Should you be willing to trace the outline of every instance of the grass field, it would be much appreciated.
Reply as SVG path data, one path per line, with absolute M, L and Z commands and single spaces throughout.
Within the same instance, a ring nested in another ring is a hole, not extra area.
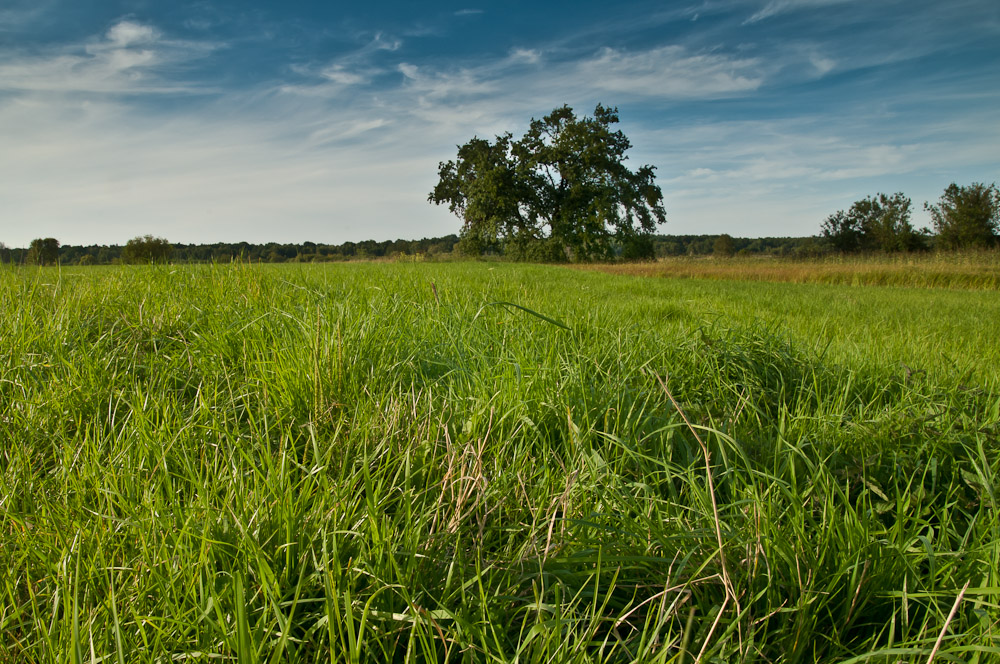
M 919 287 L 986 290 L 1000 290 L 1000 252 L 992 249 L 978 252 L 877 255 L 833 255 L 819 259 L 790 259 L 765 256 L 754 256 L 727 258 L 707 257 L 673 257 L 654 262 L 618 265 L 592 265 L 585 268 L 619 274 L 661 277 L 832 284 Z
M 1000 662 L 1000 483 L 1000 299 L 994 291 L 650 278 L 507 264 L 395 264 L 0 269 L 0 662 L 241 662 L 412 661 L 522 662 Z

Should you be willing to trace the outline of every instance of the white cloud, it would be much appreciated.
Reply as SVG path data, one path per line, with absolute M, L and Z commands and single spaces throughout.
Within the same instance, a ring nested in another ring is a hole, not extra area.
M 455 71 L 428 71 L 410 63 L 399 63 L 398 68 L 405 78 L 403 87 L 396 94 L 424 106 L 441 103 L 447 100 L 453 101 L 495 94 L 500 86 L 494 78 L 473 69 L 463 69 Z
M 810 63 L 814 68 L 819 76 L 823 76 L 836 68 L 837 64 L 833 59 L 814 54 L 810 58 Z
M 106 36 L 109 43 L 115 47 L 122 48 L 128 47 L 137 44 L 147 44 L 156 41 L 159 37 L 159 33 L 152 26 L 140 24 L 127 19 L 123 19 L 111 27 L 107 32 Z
M 174 93 L 198 90 L 195 86 L 165 80 L 158 75 L 158 69 L 202 57 L 221 45 L 207 42 L 165 41 L 153 27 L 123 19 L 111 27 L 102 39 L 38 55 L 25 56 L 16 52 L 0 50 L 0 91 L 92 92 L 97 93 Z
M 292 65 L 289 69 L 308 80 L 299 84 L 280 84 L 277 89 L 283 93 L 323 98 L 331 98 L 341 96 L 347 87 L 371 84 L 374 80 L 388 71 L 383 67 L 373 65 L 373 59 L 378 52 L 394 52 L 402 47 L 403 41 L 385 35 L 381 32 L 375 34 L 369 41 L 359 48 L 325 63 L 300 64 Z
M 395 51 L 399 50 L 403 44 L 401 40 L 385 35 L 380 32 L 376 34 L 369 47 L 376 50 Z
M 857 1 L 858 0 L 771 0 L 761 9 L 746 19 L 745 24 L 750 24 L 765 20 L 781 14 L 789 12 Z
M 538 50 L 521 48 L 515 48 L 510 53 L 509 58 L 511 62 L 521 62 L 529 64 L 534 64 L 539 62 L 541 58 L 541 54 Z
M 342 142 L 346 140 L 353 139 L 367 133 L 387 126 L 391 123 L 383 118 L 373 118 L 371 119 L 352 119 L 337 122 L 327 123 L 309 135 L 309 142 L 314 145 L 333 142 Z
M 400 63 L 398 66 L 398 70 L 407 78 L 411 80 L 417 80 L 420 76 L 418 67 L 408 63 Z
M 648 97 L 683 98 L 703 98 L 750 91 L 759 87 L 762 82 L 760 62 L 754 59 L 734 59 L 724 55 L 690 53 L 682 46 L 666 46 L 629 54 L 606 47 L 595 57 L 578 64 L 578 73 L 593 85 L 609 91 Z
M 696 168 L 687 172 L 684 177 L 686 178 L 699 179 L 716 179 L 716 171 L 710 168 Z
M 340 64 L 333 64 L 321 71 L 320 74 L 323 78 L 343 85 L 355 85 L 363 82 L 367 79 L 363 75 L 357 72 L 348 71 L 344 65 Z
M 402 86 L 384 88 L 378 93 L 385 103 L 397 106 L 401 112 L 420 113 L 430 108 L 443 117 L 453 116 L 505 118 L 552 108 L 564 103 L 590 105 L 613 96 L 617 104 L 632 99 L 684 100 L 716 98 L 750 93 L 764 83 L 768 68 L 758 59 L 692 51 L 677 45 L 634 51 L 603 49 L 577 59 L 555 59 L 539 49 L 514 48 L 504 58 L 468 66 L 444 66 L 401 60 L 393 69 L 402 75 Z M 371 67 L 371 52 L 366 48 L 343 57 L 318 72 L 324 80 L 292 86 L 282 86 L 282 91 L 332 99 L 342 96 L 344 86 L 370 81 L 387 72 Z

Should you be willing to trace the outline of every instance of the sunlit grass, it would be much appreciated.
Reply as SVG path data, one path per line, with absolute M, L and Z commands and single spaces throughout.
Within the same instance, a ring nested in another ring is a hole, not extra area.
M 309 266 L 210 266 L 0 270 L 0 639 L 0 662 L 318 661 L 841 662 L 926 662 L 943 630 L 937 661 L 992 661 L 1000 654 L 997 482 L 1000 423 L 1000 354 L 994 330 L 1000 304 L 993 292 L 632 278 L 554 268 L 509 265 L 400 263 Z M 707 470 L 696 433 L 712 455 Z

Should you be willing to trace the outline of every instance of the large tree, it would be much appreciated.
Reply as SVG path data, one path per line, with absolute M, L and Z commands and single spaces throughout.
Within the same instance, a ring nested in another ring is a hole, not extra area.
M 822 225 L 822 234 L 831 246 L 838 251 L 849 252 L 862 250 L 892 252 L 918 249 L 923 246 L 923 237 L 911 226 L 911 200 L 900 192 L 890 196 L 880 193 L 875 196 L 856 201 L 848 211 L 839 211 L 828 217 Z
M 540 120 L 533 120 L 524 136 L 516 142 L 510 132 L 497 137 L 493 142 L 476 137 L 458 148 L 457 159 L 439 164 L 439 181 L 428 200 L 436 204 L 448 204 L 451 211 L 463 218 L 462 247 L 471 252 L 499 251 L 530 258 L 585 261 L 610 259 L 619 253 L 627 257 L 645 257 L 653 251 L 650 236 L 665 219 L 661 189 L 654 184 L 654 167 L 646 165 L 633 172 L 623 164 L 631 144 L 623 132 L 611 129 L 619 121 L 617 109 L 597 105 L 593 117 L 577 118 L 570 106 L 558 108 Z
M 995 183 L 988 186 L 981 183 L 974 183 L 968 186 L 960 186 L 953 183 L 948 186 L 936 205 L 924 204 L 924 208 L 930 213 L 940 246 L 947 249 L 957 249 L 973 247 L 994 247 L 1000 240 L 1000 191 Z

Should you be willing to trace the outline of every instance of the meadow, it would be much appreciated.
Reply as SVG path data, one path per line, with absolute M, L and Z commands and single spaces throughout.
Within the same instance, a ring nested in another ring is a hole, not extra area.
M 714 256 L 668 257 L 655 262 L 591 265 L 581 267 L 617 274 L 660 277 L 854 285 L 918 287 L 987 290 L 1000 290 L 1000 252 L 995 250 L 882 254 L 831 254 L 817 258 L 793 259 L 762 255 L 738 256 L 720 259 Z
M 1000 483 L 1000 300 L 994 288 L 942 288 L 661 278 L 498 263 L 140 266 L 0 269 L 0 662 L 662 662 L 1000 662 Z

